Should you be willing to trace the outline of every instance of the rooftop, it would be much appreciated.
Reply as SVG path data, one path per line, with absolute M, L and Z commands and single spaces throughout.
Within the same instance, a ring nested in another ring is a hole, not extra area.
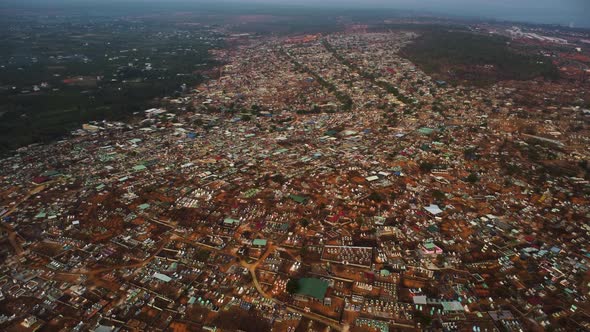
M 321 279 L 315 278 L 302 278 L 298 280 L 298 285 L 299 287 L 297 293 L 301 295 L 312 297 L 319 300 L 323 300 L 327 291 L 329 285 L 327 281 Z

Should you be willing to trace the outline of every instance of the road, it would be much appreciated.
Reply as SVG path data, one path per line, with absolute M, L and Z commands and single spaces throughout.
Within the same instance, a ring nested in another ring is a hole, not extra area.
M 75 276 L 85 276 L 95 284 L 99 285 L 106 282 L 99 277 L 103 273 L 128 268 L 140 268 L 145 266 L 159 254 L 170 240 L 171 236 L 163 240 L 157 250 L 144 260 L 133 264 L 122 264 L 109 267 L 69 272 L 56 272 L 56 276 L 70 277 Z M 260 295 L 277 303 L 282 304 L 282 302 L 272 297 L 263 290 L 259 282 L 256 274 L 256 270 L 261 263 L 277 249 L 282 249 L 272 242 L 269 242 L 265 251 L 259 259 L 252 263 L 248 263 L 244 260 L 240 260 L 240 265 L 247 269 L 252 276 L 253 284 Z M 287 305 L 287 310 L 301 315 L 305 317 L 324 324 L 338 331 L 346 331 L 347 327 L 334 320 L 312 312 L 306 312 L 295 307 Z M 46 189 L 52 183 L 60 181 L 55 180 L 34 188 L 21 200 L 0 217 L 5 217 L 10 215 L 15 212 L 22 203 Z M 16 238 L 19 236 L 12 226 L 2 223 L 0 228 L 5 230 L 8 234 L 8 238 L 17 255 L 22 255 L 24 250 Z M 150 221 L 157 222 L 169 227 L 174 227 L 171 225 L 149 217 Z
M 243 260 L 239 261 L 241 265 L 248 270 L 252 278 L 254 286 L 261 296 L 274 302 L 282 305 L 284 303 L 272 297 L 263 290 L 257 278 L 256 270 L 261 263 L 271 254 L 276 250 L 280 248 L 272 242 L 269 242 L 263 255 L 256 261 L 252 263 L 248 263 Z M 347 327 L 342 325 L 337 321 L 312 312 L 306 312 L 296 307 L 287 304 L 287 310 L 301 315 L 312 320 L 322 323 L 337 331 L 346 331 Z
M 267 246 L 266 250 L 262 256 L 258 260 L 253 263 L 248 263 L 244 260 L 240 260 L 241 266 L 247 269 L 250 273 L 252 277 L 254 286 L 260 294 L 264 297 L 268 299 L 274 300 L 271 295 L 266 294 L 259 284 L 256 273 L 256 269 L 260 263 L 264 261 L 277 247 L 270 241 Z

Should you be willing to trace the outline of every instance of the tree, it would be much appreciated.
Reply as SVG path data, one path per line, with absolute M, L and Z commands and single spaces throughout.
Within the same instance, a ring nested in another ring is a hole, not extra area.
M 473 173 L 470 173 L 468 177 L 466 179 L 467 182 L 474 183 L 478 182 L 479 178 L 476 173 L 471 172 Z
M 445 194 L 439 190 L 435 190 L 432 192 L 432 196 L 434 199 L 441 200 L 445 199 Z
M 421 171 L 427 173 L 425 172 L 430 172 L 434 167 L 434 165 L 432 163 L 428 162 L 425 161 L 420 163 L 419 167 Z
M 427 327 L 431 325 L 432 321 L 432 318 L 429 316 L 421 312 L 416 310 L 414 313 L 414 315 L 417 321 L 421 323 L 423 327 Z
M 382 202 L 383 200 L 383 199 L 382 195 L 377 192 L 373 192 L 368 196 L 368 200 L 369 199 L 375 202 Z
M 203 262 L 206 262 L 210 256 L 211 253 L 209 251 L 205 250 L 199 250 L 195 255 L 195 260 Z
M 292 278 L 287 282 L 286 289 L 289 294 L 294 294 L 299 290 L 299 286 L 298 279 L 294 279 Z
M 304 218 L 304 219 L 301 220 L 300 223 L 302 227 L 306 227 L 310 224 L 309 220 L 308 220 Z

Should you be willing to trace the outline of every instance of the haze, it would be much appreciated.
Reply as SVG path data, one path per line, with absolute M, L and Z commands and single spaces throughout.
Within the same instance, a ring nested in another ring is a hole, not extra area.
M 220 6 L 226 5 L 229 10 L 234 5 L 261 4 L 288 6 L 298 6 L 332 8 L 352 8 L 375 9 L 381 8 L 416 11 L 420 13 L 479 18 L 537 23 L 566 25 L 573 27 L 590 27 L 590 1 L 584 0 L 418 0 L 325 0 L 321 1 L 311 0 L 223 0 L 219 1 L 201 0 L 175 0 L 171 1 L 153 0 L 100 1 L 94 0 L 53 0 L 47 1 L 35 0 L 26 2 L 9 0 L 3 3 L 0 8 L 7 8 L 24 6 L 36 8 L 50 6 L 61 7 L 87 5 L 105 6 L 106 3 L 112 6 L 122 6 L 128 4 L 142 3 L 142 9 L 148 9 L 147 4 L 162 6 L 183 4 L 188 7 L 192 5 L 213 4 Z
M 361 1 L 345 0 L 323 0 L 321 4 L 327 6 L 345 6 L 371 8 L 385 8 L 400 9 L 429 12 L 457 16 L 483 17 L 504 20 L 509 20 L 551 24 L 559 24 L 590 27 L 590 1 L 580 0 L 418 0 L 365 0 Z M 246 0 L 241 2 L 277 3 L 311 5 L 318 5 L 318 1 L 310 0 Z

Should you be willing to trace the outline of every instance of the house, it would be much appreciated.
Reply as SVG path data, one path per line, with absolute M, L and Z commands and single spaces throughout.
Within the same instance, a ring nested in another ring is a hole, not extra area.
M 424 208 L 424 209 L 432 215 L 436 216 L 437 215 L 442 213 L 443 212 L 438 205 L 436 205 L 432 204 L 428 206 Z
M 30 316 L 26 318 L 25 318 L 21 324 L 23 326 L 26 328 L 30 328 L 37 323 L 37 318 L 34 316 Z
M 254 239 L 252 242 L 252 246 L 257 247 L 266 247 L 267 244 L 267 240 L 265 239 Z
M 156 279 L 157 279 L 166 283 L 170 282 L 173 279 L 168 276 L 167 275 L 156 272 L 151 276 Z
M 240 221 L 235 219 L 229 218 L 225 218 L 223 222 L 223 226 L 230 228 L 234 228 L 240 225 Z
M 431 242 L 426 242 L 420 246 L 419 249 L 419 253 L 424 256 L 436 255 L 444 253 L 442 249 Z
M 445 301 L 441 302 L 441 304 L 443 307 L 443 311 L 447 313 L 454 312 L 461 312 L 465 311 L 465 310 L 461 303 L 457 301 Z

